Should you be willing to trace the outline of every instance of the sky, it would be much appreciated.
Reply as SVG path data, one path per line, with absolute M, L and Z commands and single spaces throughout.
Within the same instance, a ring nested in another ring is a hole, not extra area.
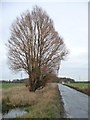
M 54 21 L 54 26 L 56 30 L 63 39 L 65 43 L 67 48 L 70 52 L 69 54 L 64 61 L 61 62 L 61 66 L 58 75 L 60 77 L 68 77 L 73 78 L 77 81 L 78 80 L 88 80 L 88 1 L 86 0 L 68 0 L 70 1 L 67 0 L 67 2 L 64 0 L 64 2 L 56 0 L 44 1 L 43 2 L 39 1 L 28 2 L 22 1 L 16 2 L 15 0 L 12 2 L 9 0 L 2 0 L 0 3 L 0 47 L 0 80 L 9 80 L 27 77 L 27 76 L 24 72 L 20 73 L 13 73 L 10 69 L 9 71 L 9 67 L 7 63 L 8 59 L 7 60 L 8 54 L 8 50 L 5 44 L 7 44 L 7 42 L 10 36 L 10 29 L 12 24 L 16 18 L 20 16 L 20 14 L 27 10 L 31 11 L 35 5 L 42 7 L 42 9 L 46 11 L 51 19 Z

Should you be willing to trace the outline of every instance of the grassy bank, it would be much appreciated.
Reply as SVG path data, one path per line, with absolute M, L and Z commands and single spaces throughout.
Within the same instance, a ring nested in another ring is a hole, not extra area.
M 2 87 L 2 83 L 0 83 L 0 90 Z
M 88 95 L 90 95 L 90 83 L 67 83 L 69 84 L 64 84 L 79 91 L 84 93 Z
M 2 112 L 2 89 L 0 89 L 0 112 Z
M 63 106 L 61 101 L 60 103 L 61 97 L 58 90 L 57 84 L 49 83 L 51 84 L 47 84 L 47 86 L 42 89 L 38 90 L 37 90 L 34 92 L 29 92 L 27 88 L 24 85 L 10 88 L 6 89 L 3 89 L 2 99 L 3 105 L 3 110 L 5 110 L 6 108 L 10 109 L 8 108 L 13 108 L 18 106 L 20 107 L 24 106 L 25 108 L 28 112 L 29 113 L 21 117 L 26 118 L 58 118 L 63 117 Z

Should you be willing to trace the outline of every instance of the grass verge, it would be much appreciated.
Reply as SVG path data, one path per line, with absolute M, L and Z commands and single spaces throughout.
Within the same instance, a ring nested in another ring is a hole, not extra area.
M 6 89 L 7 90 L 3 89 L 2 92 L 3 92 L 2 97 L 3 108 L 2 108 L 3 110 L 7 108 L 8 105 L 8 109 L 13 108 L 19 106 L 17 107 L 22 107 L 22 106 L 26 107 L 26 109 L 28 112 L 29 113 L 21 117 L 24 118 L 62 118 L 64 114 L 63 106 L 61 101 L 61 97 L 58 89 L 57 84 L 49 83 L 51 84 L 47 84 L 47 86 L 42 89 L 38 90 L 37 90 L 34 92 L 29 92 L 27 88 L 24 86 L 18 86 L 16 89 L 15 87 Z
M 74 89 L 81 92 L 86 94 L 90 96 L 90 83 L 71 83 L 67 84 L 63 84 Z

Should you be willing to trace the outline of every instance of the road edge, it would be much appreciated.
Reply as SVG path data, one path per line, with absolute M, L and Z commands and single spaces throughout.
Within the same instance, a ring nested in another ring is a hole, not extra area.
M 58 89 L 60 102 L 60 114 L 61 118 L 67 118 L 66 111 L 65 111 L 63 99 L 59 88 L 59 83 L 58 85 Z

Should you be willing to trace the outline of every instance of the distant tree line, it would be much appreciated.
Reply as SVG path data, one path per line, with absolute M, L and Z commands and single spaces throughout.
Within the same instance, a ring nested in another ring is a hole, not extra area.
M 68 82 L 72 83 L 76 81 L 75 80 L 71 78 L 63 77 L 64 78 L 60 77 L 59 80 L 60 84 L 62 82 L 68 83 Z
M 67 82 L 65 83 L 70 82 L 75 82 L 75 80 L 71 78 L 61 77 L 60 78 L 58 77 L 54 74 L 49 74 L 49 76 L 47 76 L 46 81 L 47 79 L 47 83 L 58 83 Z M 25 78 L 23 79 L 15 79 L 11 81 L 10 80 L 8 81 L 3 80 L 2 83 L 24 83 L 28 85 L 28 79 L 30 78 Z
M 90 81 L 75 81 L 74 79 L 65 77 L 58 77 L 54 74 L 49 74 L 51 75 L 47 76 L 47 83 L 60 83 L 65 82 L 68 83 L 66 82 L 74 83 L 72 82 L 79 83 L 90 83 Z M 17 79 L 6 81 L 8 80 L 1 80 L 0 83 L 23 83 L 28 84 L 28 78 L 23 78 L 25 79 Z

